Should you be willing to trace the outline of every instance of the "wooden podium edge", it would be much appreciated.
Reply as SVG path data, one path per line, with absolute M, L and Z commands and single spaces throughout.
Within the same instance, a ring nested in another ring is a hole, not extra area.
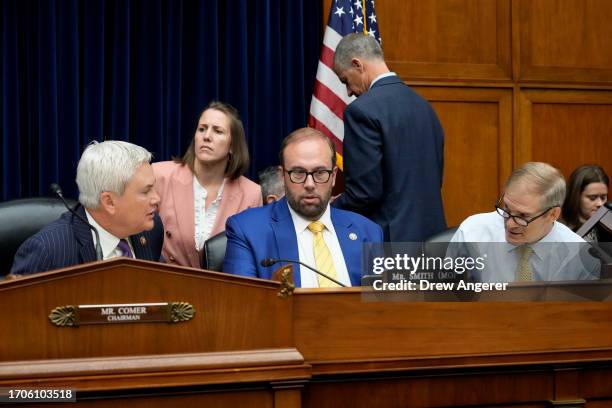
M 305 363 L 302 355 L 295 348 L 225 352 L 174 354 L 127 357 L 86 358 L 53 360 L 19 361 L 0 364 L 0 387 L 13 385 L 39 387 L 68 387 L 83 391 L 95 391 L 143 388 L 151 388 L 257 382 L 279 382 L 293 380 L 307 380 L 311 378 L 311 366 Z
M 312 376 L 320 376 L 376 372 L 419 371 L 438 371 L 498 368 L 504 368 L 532 366 L 543 366 L 590 365 L 599 363 L 610 366 L 612 359 L 612 348 L 601 348 L 599 349 L 580 349 L 561 351 L 549 351 L 471 355 L 428 356 L 408 358 L 387 358 L 327 361 L 317 361 L 313 360 L 307 361 L 312 367 Z

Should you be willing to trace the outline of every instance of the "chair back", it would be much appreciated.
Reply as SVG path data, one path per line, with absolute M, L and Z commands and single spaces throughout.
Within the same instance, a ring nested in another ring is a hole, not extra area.
M 425 240 L 423 244 L 423 252 L 426 256 L 433 257 L 439 257 L 443 258 L 445 257 L 448 244 L 456 232 L 459 226 L 454 226 L 456 227 L 451 227 L 438 233 L 433 235 Z
M 0 202 L 0 277 L 8 274 L 13 263 L 14 256 L 20 246 L 25 240 L 56 219 L 63 213 L 67 211 L 61 200 L 56 198 L 44 197 L 36 197 Z M 72 200 L 67 200 L 72 208 L 77 203 Z
M 227 238 L 224 230 L 205 241 L 204 246 L 204 252 L 202 258 L 202 268 L 207 270 L 216 271 L 223 271 L 223 265 L 227 243 Z

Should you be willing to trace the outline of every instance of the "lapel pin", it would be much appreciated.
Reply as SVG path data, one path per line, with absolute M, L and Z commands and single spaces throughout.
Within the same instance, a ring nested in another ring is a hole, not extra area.
M 140 244 L 143 246 L 145 246 L 147 241 L 146 242 L 146 238 L 143 236 L 141 236 L 140 239 Z
M 357 238 L 357 234 L 353 233 L 350 233 L 349 235 L 349 239 L 353 240 L 353 241 L 357 240 L 358 236 Z

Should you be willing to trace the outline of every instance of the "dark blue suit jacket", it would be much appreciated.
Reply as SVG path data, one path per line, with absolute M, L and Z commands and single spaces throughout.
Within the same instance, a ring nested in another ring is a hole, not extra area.
M 229 218 L 226 224 L 227 246 L 223 271 L 234 274 L 269 279 L 280 264 L 267 267 L 261 266 L 260 261 L 266 258 L 282 258 L 292 260 L 299 260 L 299 254 L 296 234 L 286 198 L 262 207 L 249 209 Z M 358 214 L 332 208 L 331 217 L 345 261 L 352 285 L 358 287 L 361 283 L 361 264 L 362 244 L 369 242 L 382 242 L 382 232 L 379 226 Z M 294 271 L 294 280 L 297 287 L 302 286 L 298 267 Z M 358 238 L 352 241 L 349 236 L 352 232 Z
M 360 213 L 382 226 L 385 241 L 399 242 L 421 241 L 446 228 L 441 193 L 443 170 L 444 138 L 443 131 L 436 115 L 429 103 L 407 86 L 395 75 L 377 80 L 370 89 L 348 105 L 344 113 L 344 140 L 343 145 L 345 192 L 331 205 Z
M 96 261 L 96 255 L 94 242 L 90 228 L 70 212 L 65 212 L 60 218 L 45 227 L 25 241 L 17 251 L 11 271 L 12 274 L 30 274 Z M 136 259 L 159 261 L 163 242 L 163 226 L 160 218 L 156 214 L 155 219 L 155 225 L 153 229 L 130 237 Z M 78 204 L 76 211 L 85 219 L 86 215 L 83 207 Z

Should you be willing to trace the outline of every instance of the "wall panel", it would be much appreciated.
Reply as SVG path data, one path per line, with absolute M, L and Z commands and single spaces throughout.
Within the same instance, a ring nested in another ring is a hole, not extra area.
M 520 37 L 520 78 L 527 80 L 549 81 L 596 82 L 612 82 L 612 76 L 612 8 L 612 2 L 608 0 L 516 0 L 516 7 L 518 8 Z
M 473 213 L 491 211 L 505 179 L 511 173 L 512 139 L 511 125 L 512 119 L 512 90 L 473 88 L 468 89 L 445 87 L 415 87 L 415 90 L 431 102 L 439 117 L 445 132 L 445 166 L 443 188 L 443 196 L 448 225 L 457 225 L 465 218 Z
M 612 91 L 558 90 L 531 89 L 522 91 L 519 97 L 519 126 L 517 136 L 517 165 L 525 161 L 532 160 L 548 162 L 561 170 L 567 177 L 579 164 L 590 163 L 597 163 L 603 166 L 608 172 L 612 173 Z
M 506 0 L 438 0 L 418 1 L 390 0 L 376 3 L 379 25 L 383 41 L 384 52 L 391 69 L 403 77 L 420 78 L 502 80 L 511 80 L 510 57 L 510 2 Z

